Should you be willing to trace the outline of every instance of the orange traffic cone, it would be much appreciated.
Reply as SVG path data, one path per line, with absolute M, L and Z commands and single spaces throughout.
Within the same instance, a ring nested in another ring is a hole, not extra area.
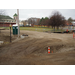
M 73 33 L 73 39 L 74 37 L 74 31 Z
M 68 29 L 65 31 L 68 32 Z
M 50 46 L 48 46 L 48 53 L 50 53 Z

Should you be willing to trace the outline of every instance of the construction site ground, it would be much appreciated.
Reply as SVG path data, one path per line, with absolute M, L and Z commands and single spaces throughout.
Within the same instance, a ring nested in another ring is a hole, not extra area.
M 45 32 L 29 31 L 21 30 L 20 33 L 20 35 L 26 34 L 29 35 L 22 39 L 19 38 L 19 40 L 16 40 L 17 36 L 14 36 L 12 33 L 12 43 L 10 43 L 10 30 L 2 30 L 0 34 L 0 41 L 4 41 L 4 44 L 0 45 L 0 65 L 75 65 L 75 38 L 73 38 L 73 33 L 49 33 Z M 53 50 L 53 53 L 48 54 L 48 46 L 50 46 L 51 53 Z

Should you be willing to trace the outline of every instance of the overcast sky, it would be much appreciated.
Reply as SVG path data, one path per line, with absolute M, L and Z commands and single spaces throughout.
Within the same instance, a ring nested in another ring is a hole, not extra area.
M 39 18 L 44 17 L 49 17 L 51 15 L 53 11 L 59 11 L 67 20 L 69 17 L 73 17 L 71 18 L 75 19 L 75 9 L 19 9 L 19 19 L 21 20 L 25 20 L 31 17 L 35 17 Z M 17 9 L 3 9 L 5 12 L 5 14 L 11 16 L 9 17 L 13 17 L 14 14 L 17 13 Z M 2 9 L 1 8 L 1 10 L 2 10 Z

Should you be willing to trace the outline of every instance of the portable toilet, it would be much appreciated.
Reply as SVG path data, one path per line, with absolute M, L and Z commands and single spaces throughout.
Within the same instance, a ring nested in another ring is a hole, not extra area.
M 18 26 L 19 25 L 15 24 L 12 26 L 13 31 L 13 35 L 17 35 L 18 33 Z

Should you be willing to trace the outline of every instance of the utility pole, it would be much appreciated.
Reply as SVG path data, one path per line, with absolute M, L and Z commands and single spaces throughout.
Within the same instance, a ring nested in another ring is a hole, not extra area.
M 17 9 L 17 18 L 18 30 L 18 39 L 19 37 L 20 32 L 19 29 L 19 9 Z

